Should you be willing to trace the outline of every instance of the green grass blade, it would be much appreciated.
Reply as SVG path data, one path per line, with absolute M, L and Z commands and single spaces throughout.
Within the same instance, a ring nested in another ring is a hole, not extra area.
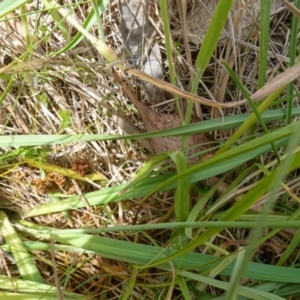
M 53 234 L 59 233 L 64 234 L 81 234 L 94 233 L 92 234 L 119 232 L 124 231 L 135 231 L 133 232 L 152 230 L 171 229 L 192 228 L 196 229 L 201 228 L 244 228 L 253 229 L 257 224 L 257 215 L 252 216 L 256 221 L 251 220 L 243 221 L 211 221 L 189 222 L 190 221 L 182 222 L 159 223 L 155 224 L 129 225 L 109 227 L 95 228 L 69 229 L 46 229 L 42 226 L 36 225 L 27 221 L 20 221 L 19 224 L 21 229 L 32 234 L 46 234 L 50 232 Z M 288 218 L 284 218 L 281 216 L 271 215 L 264 225 L 264 228 L 300 228 L 300 219 L 295 220 Z M 27 242 L 24 244 L 31 244 L 30 249 L 44 249 L 42 244 L 39 242 Z M 0 246 L 7 251 L 10 251 L 7 246 Z M 220 219 L 220 215 L 213 215 L 217 218 Z M 243 219 L 242 215 L 237 219 Z
M 219 38 L 224 27 L 230 10 L 235 0 L 220 0 L 217 5 L 206 33 L 199 53 L 196 62 L 196 66 L 199 70 L 203 72 L 206 68 L 213 53 L 217 45 Z
M 0 4 L 0 18 L 7 15 L 8 13 L 12 12 L 12 11 L 17 9 L 21 6 L 26 4 L 30 0 L 16 0 L 12 1 L 1 1 Z
M 0 284 L 2 289 L 9 291 L 15 291 L 15 290 L 17 286 L 17 292 L 24 293 L 35 293 L 39 291 L 40 292 L 45 294 L 48 293 L 55 296 L 57 295 L 56 291 L 56 287 L 47 284 L 41 283 L 34 281 L 25 280 L 17 278 L 8 278 L 8 277 L 4 275 L 0 275 Z
M 196 68 L 197 68 L 195 77 L 193 81 L 191 93 L 196 94 L 198 89 L 199 81 L 209 62 L 216 47 L 218 43 L 219 38 L 224 27 L 230 10 L 235 0 L 220 0 L 218 2 L 205 36 L 196 60 Z M 185 121 L 185 125 L 190 123 L 191 116 L 193 105 L 193 101 L 188 101 L 188 104 Z M 186 146 L 187 141 L 185 138 L 185 142 L 184 146 Z
M 221 216 L 220 221 L 231 221 L 235 220 L 245 212 L 258 200 L 260 196 L 264 195 L 271 187 L 273 182 L 277 178 L 280 171 L 281 171 L 280 166 L 277 169 L 264 178 L 257 184 L 253 188 L 228 210 Z M 208 240 L 213 236 L 217 234 L 221 230 L 215 229 L 209 229 L 203 233 L 198 237 L 180 250 L 172 256 L 164 258 L 160 261 L 150 265 L 150 266 L 154 266 L 157 264 L 171 260 L 188 252 L 194 249 Z M 300 153 L 298 153 L 293 156 L 293 160 L 292 165 L 289 170 L 290 171 L 297 168 L 300 164 Z
M 290 63 L 289 65 L 290 67 L 294 65 L 296 61 L 297 50 L 298 34 L 298 22 L 299 24 L 298 18 L 294 13 L 292 17 L 292 22 L 290 34 L 290 38 L 289 53 Z M 294 82 L 292 82 L 288 84 L 287 94 L 288 98 L 287 105 L 287 114 L 286 119 L 287 125 L 291 123 L 292 116 L 291 116 L 293 108 L 294 90 Z M 300 7 L 300 2 L 299 0 L 295 0 L 294 2 L 294 6 L 299 9 Z
M 131 198 L 144 196 L 146 198 L 153 193 L 162 190 L 168 190 L 176 187 L 176 182 L 187 175 L 190 183 L 196 182 L 214 176 L 218 175 L 241 165 L 257 156 L 262 154 L 270 150 L 270 142 L 280 141 L 279 145 L 285 145 L 289 140 L 285 139 L 297 129 L 298 123 L 293 123 L 286 127 L 273 132 L 237 147 L 201 163 L 191 167 L 177 175 L 171 174 L 162 175 L 148 178 L 122 194 L 122 190 L 126 189 L 126 184 L 115 187 L 108 188 L 94 192 L 89 193 L 85 195 L 87 201 L 91 206 L 96 205 L 102 205 L 114 201 L 126 200 Z M 84 205 L 79 197 L 75 196 L 57 203 L 52 203 L 33 208 L 23 213 L 27 217 L 31 216 L 44 214 L 83 207 Z
M 135 186 L 139 183 L 146 179 L 149 175 L 151 173 L 157 168 L 161 166 L 169 156 L 168 155 L 167 153 L 161 153 L 157 155 L 156 155 L 146 162 L 137 173 L 134 179 L 127 185 L 125 189 L 123 189 L 120 193 L 120 195 L 123 194 L 130 189 Z
M 176 250 L 169 249 L 156 246 L 143 245 L 119 240 L 85 234 L 65 234 L 53 233 L 53 238 L 61 243 L 78 247 L 94 252 L 96 254 L 109 258 L 141 265 L 148 267 L 149 262 L 152 262 L 166 256 L 170 257 L 176 253 Z M 250 263 L 245 274 L 245 278 L 250 278 L 277 282 L 300 283 L 300 270 L 295 268 L 288 268 L 284 267 L 267 265 L 256 263 Z M 182 269 L 193 269 L 202 272 L 207 272 L 215 267 L 219 265 L 219 257 L 197 253 L 190 252 L 182 256 L 172 259 L 172 266 L 177 270 Z M 230 264 L 219 273 L 225 275 L 231 275 L 233 270 L 234 265 Z M 157 265 L 160 269 L 171 270 L 169 261 Z M 278 277 L 279 272 L 282 275 Z
M 33 281 L 39 283 L 43 283 L 44 281 L 30 254 L 24 246 L 22 242 L 17 233 L 4 212 L 0 210 L 0 219 L 2 222 L 2 233 L 5 240 L 9 245 L 13 255 L 19 271 L 23 279 Z
M 282 255 L 279 260 L 277 264 L 277 265 L 281 266 L 281 265 L 285 264 L 285 263 L 294 252 L 296 250 L 300 243 L 300 230 L 298 229 L 294 235 L 291 242 L 290 242 Z
M 250 299 L 263 300 L 284 300 L 284 298 L 277 296 L 273 293 L 268 293 L 255 288 L 244 287 L 240 287 L 236 290 L 238 294 L 243 296 L 247 298 L 242 298 L 240 299 L 246 300 Z M 180 274 L 185 277 L 195 281 L 202 282 L 208 285 L 214 286 L 221 289 L 226 290 L 224 291 L 228 290 L 229 284 L 229 283 L 222 281 L 217 280 L 204 276 L 190 272 L 186 271 L 179 271 L 179 275 Z M 216 299 L 223 300 L 224 300 L 224 297 L 220 296 L 222 297 L 216 297 L 211 299 L 218 300 Z M 234 299 L 233 297 L 232 300 Z
M 221 179 L 218 183 L 207 192 L 205 194 L 202 198 L 202 199 L 198 201 L 196 205 L 194 205 L 187 219 L 187 222 L 191 222 L 195 221 L 199 214 L 203 211 L 206 204 L 209 200 L 215 193 L 217 189 L 222 182 L 222 180 Z M 186 236 L 192 239 L 192 228 L 186 228 L 185 231 Z
M 190 195 L 188 177 L 184 177 L 177 181 L 174 202 L 174 208 L 176 219 L 176 220 L 180 222 L 182 221 L 186 221 L 187 218 L 189 214 L 190 206 Z M 177 151 L 169 155 L 172 158 L 176 165 L 177 172 L 182 172 L 186 170 L 187 168 L 187 164 L 185 156 L 182 152 L 178 151 Z
M 300 140 L 300 131 L 296 131 L 291 137 L 287 149 L 285 158 L 272 174 L 266 177 L 267 178 L 266 183 L 270 192 L 270 194 L 259 217 L 258 216 L 257 225 L 254 229 L 249 243 L 246 248 L 245 257 L 244 262 L 237 266 L 236 272 L 239 274 L 231 283 L 229 291 L 232 292 L 236 289 L 239 284 L 239 280 L 243 277 L 243 273 L 246 269 L 247 264 L 250 260 L 253 253 L 262 234 L 262 226 L 266 221 L 270 212 L 273 208 L 275 202 L 277 198 L 276 194 L 281 184 L 290 171 L 297 168 L 300 164 L 300 153 L 294 154 L 296 148 Z M 248 196 L 256 197 L 251 190 Z M 263 189 L 262 185 L 260 189 Z M 243 200 L 241 198 L 241 203 Z M 261 185 L 260 183 L 257 185 Z
M 179 275 L 177 275 L 176 278 L 176 285 L 177 283 L 185 300 L 192 300 L 192 298 L 191 298 L 187 284 L 185 280 L 186 279 Z
M 176 136 L 187 135 L 223 129 L 238 127 L 249 118 L 252 114 L 244 114 L 242 115 L 232 116 L 199 122 L 179 127 L 156 132 L 133 135 L 106 135 L 102 134 L 92 135 L 87 134 L 69 135 L 33 135 L 1 136 L 0 143 L 0 147 L 11 147 L 34 146 L 39 146 L 55 144 L 64 144 L 74 142 L 83 142 L 99 140 L 138 139 L 163 136 Z M 272 111 L 268 111 L 262 114 L 261 116 L 264 122 L 269 122 L 284 119 L 286 115 L 286 110 L 282 109 Z M 300 116 L 300 108 L 294 107 L 292 113 L 292 117 Z M 256 118 L 253 114 L 255 123 Z
M 57 6 L 52 2 L 50 2 L 46 0 L 41 0 L 44 5 L 51 15 L 53 19 L 57 25 L 61 33 L 64 37 L 66 40 L 68 37 L 68 27 L 66 26 L 64 18 L 61 17 L 57 12 L 58 6 Z
M 188 181 L 188 177 L 184 177 L 176 182 L 176 187 L 174 199 L 174 209 L 176 220 L 180 222 L 185 221 L 188 217 L 190 210 L 190 185 Z M 183 152 L 179 151 L 175 151 L 171 153 L 170 152 L 170 156 L 175 163 L 177 172 L 184 172 L 187 168 L 187 163 L 186 158 Z M 178 229 L 173 233 L 172 238 L 172 248 L 180 248 L 187 243 L 187 237 L 185 234 L 184 229 Z
M 101 18 L 101 13 L 99 13 L 98 7 L 98 3 L 100 3 L 96 0 L 92 0 L 93 7 L 92 11 L 94 12 L 96 19 L 98 27 L 98 31 L 99 33 L 98 35 L 102 42 L 105 42 L 105 37 L 103 29 L 103 26 Z M 100 4 L 103 4 L 103 1 L 101 1 L 102 3 Z
M 168 63 L 169 72 L 168 73 L 170 77 L 170 82 L 175 86 L 177 85 L 176 80 L 176 75 L 175 66 L 173 58 L 173 45 L 171 37 L 172 37 L 170 29 L 170 24 L 168 14 L 168 5 L 167 1 L 163 0 L 160 0 L 161 13 L 162 23 L 163 21 L 164 34 L 166 46 L 166 52 Z M 182 121 L 182 113 L 177 95 L 175 95 L 175 100 L 177 111 Z
M 260 112 L 258 112 L 258 111 L 255 104 L 254 103 L 251 99 L 250 95 L 242 83 L 238 78 L 234 72 L 226 62 L 223 62 L 224 65 L 226 69 L 229 73 L 232 78 L 241 91 L 243 95 L 248 101 L 248 102 L 252 109 L 264 132 L 266 133 L 270 132 L 269 131 L 265 123 L 261 117 Z M 274 152 L 278 161 L 280 163 L 279 156 L 277 149 L 276 149 L 274 144 L 272 143 L 271 145 Z M 279 91 L 277 91 L 276 94 L 277 96 L 279 93 Z M 266 107 L 265 105 L 264 108 Z
M 297 122 L 275 131 L 262 136 L 250 141 L 219 155 L 215 154 L 212 158 L 188 168 L 186 171 L 174 176 L 158 185 L 153 191 L 145 196 L 146 199 L 151 194 L 161 190 L 165 188 L 176 181 L 181 177 L 188 175 L 200 176 L 199 175 L 200 170 L 208 176 L 204 178 L 199 177 L 198 180 L 202 180 L 209 177 L 215 176 L 232 169 L 239 165 L 243 162 L 247 161 L 260 154 L 255 151 L 260 151 L 262 147 L 270 144 L 275 143 L 280 140 L 290 136 L 297 130 L 298 122 Z
M 80 32 L 77 32 L 77 33 L 67 45 L 60 50 L 54 53 L 53 55 L 58 55 L 62 53 L 64 53 L 71 50 L 79 43 L 84 39 L 84 35 Z M 97 21 L 95 13 L 95 9 L 91 10 L 86 18 L 83 23 L 82 26 L 86 31 L 89 31 L 95 23 Z M 104 11 L 109 3 L 109 0 L 97 0 L 98 13 L 99 13 L 100 17 Z
M 218 153 L 221 153 L 229 149 L 246 131 L 247 130 L 256 122 L 257 118 L 255 113 L 252 113 L 248 119 L 234 132 L 226 142 L 224 146 L 218 150 Z M 281 93 L 283 89 L 280 89 L 270 94 L 260 105 L 257 109 L 257 112 L 259 115 L 269 107 L 277 98 Z
M 259 63 L 258 84 L 258 88 L 260 88 L 264 86 L 266 81 L 267 67 L 268 59 L 268 47 L 269 41 L 270 21 L 271 5 L 271 1 L 267 0 L 261 0 L 260 3 L 261 7 L 260 12 L 260 38 Z
M 238 252 L 237 258 L 235 262 L 235 266 L 233 271 L 228 289 L 226 295 L 226 300 L 232 300 L 237 298 L 237 294 L 239 285 L 237 284 L 231 284 L 236 282 L 239 283 L 240 277 L 241 277 L 238 271 L 239 270 L 239 266 L 242 264 L 245 259 L 245 251 L 243 248 L 242 250 Z

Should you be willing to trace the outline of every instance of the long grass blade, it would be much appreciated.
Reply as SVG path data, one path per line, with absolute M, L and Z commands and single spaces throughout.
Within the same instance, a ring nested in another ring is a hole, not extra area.
M 144 267 L 150 266 L 149 262 L 156 261 L 165 256 L 170 257 L 177 253 L 176 250 L 168 249 L 156 246 L 145 245 L 107 238 L 85 234 L 64 234 L 54 233 L 53 238 L 61 243 L 78 247 L 87 250 L 92 251 L 96 254 L 109 258 L 128 262 L 140 265 Z M 277 266 L 266 265 L 257 263 L 249 263 L 245 277 L 249 278 L 279 282 L 300 283 L 300 270 L 293 268 L 288 268 Z M 191 269 L 206 272 L 219 265 L 219 258 L 209 255 L 190 252 L 183 255 L 172 259 L 172 266 L 177 270 Z M 221 275 L 231 275 L 233 270 L 233 263 L 221 270 Z M 167 270 L 172 270 L 168 261 L 157 264 L 157 267 Z M 282 275 L 278 279 L 278 271 Z
M 9 245 L 22 278 L 26 280 L 30 280 L 39 283 L 43 283 L 44 281 L 37 267 L 33 261 L 31 255 L 24 246 L 15 229 L 4 212 L 0 210 L 0 220 L 2 223 L 2 233 L 5 240 Z

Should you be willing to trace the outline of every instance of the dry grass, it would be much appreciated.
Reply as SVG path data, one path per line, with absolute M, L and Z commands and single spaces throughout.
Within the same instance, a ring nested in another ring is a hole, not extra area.
M 1 23 L 0 39 L 1 43 L 1 65 L 5 66 L 12 62 L 16 62 L 7 75 L 12 77 L 12 85 L 9 89 L 4 76 L 0 82 L 1 97 L 0 130 L 2 135 L 95 133 L 112 134 L 136 133 L 143 130 L 144 126 L 136 108 L 128 99 L 118 82 L 114 79 L 113 68 L 107 67 L 105 61 L 93 47 L 84 40 L 69 52 L 52 56 L 48 54 L 60 51 L 66 41 L 47 12 L 35 13 L 37 2 L 33 1 L 27 7 L 30 30 L 35 44 L 34 49 L 25 49 L 25 33 L 18 15 L 10 14 L 9 20 Z M 1 179 L 0 184 L 1 208 L 10 214 L 17 213 L 56 199 L 54 195 L 79 195 L 83 202 L 85 193 L 131 181 L 140 167 L 151 154 L 141 145 L 134 141 L 116 140 L 43 147 L 1 148 Z M 35 260 L 47 283 L 55 284 L 54 261 L 57 277 L 66 279 L 66 289 L 89 297 L 96 296 L 102 299 L 119 299 L 123 292 L 122 285 L 132 279 L 132 273 L 127 264 L 88 254 L 73 254 L 49 251 L 35 251 Z M 63 214 L 59 213 L 32 218 L 32 222 L 57 228 L 96 228 L 108 226 L 165 221 L 172 216 L 173 193 L 165 192 L 151 197 L 142 205 L 138 198 L 127 202 L 111 203 L 103 207 L 87 207 Z M 240 101 L 243 97 L 233 82 L 220 66 L 220 59 L 229 60 L 232 67 L 252 94 L 257 88 L 258 48 L 258 30 L 255 25 L 247 35 L 245 40 L 239 43 L 223 43 L 216 49 L 214 57 L 199 86 L 198 94 L 219 102 Z M 175 66 L 178 76 L 177 81 L 185 91 L 190 89 L 197 50 L 195 45 L 187 43 L 179 29 L 182 25 L 182 14 L 175 2 L 170 6 L 171 26 L 178 51 L 175 57 Z M 291 17 L 287 10 L 283 10 L 272 18 L 270 45 L 271 52 L 268 63 L 268 82 L 283 68 L 287 58 L 287 36 Z M 161 299 L 167 297 L 172 275 L 155 270 L 137 273 L 132 299 Z M 103 16 L 104 31 L 106 42 L 121 58 L 124 52 L 123 42 L 119 32 L 119 17 L 116 1 L 111 1 Z M 73 180 L 62 175 L 36 168 L 25 162 L 30 159 L 41 160 L 49 164 L 76 171 L 79 175 L 100 174 L 108 180 L 100 182 L 84 182 Z M 113 238 L 150 244 L 164 245 L 170 241 L 170 231 L 154 231 L 146 233 L 121 233 L 109 234 Z M 284 249 L 291 239 L 292 232 L 284 232 L 280 238 L 270 240 L 259 250 L 258 258 L 275 264 Z M 234 251 L 244 244 L 247 234 L 246 230 L 230 232 L 226 230 L 218 238 L 218 243 L 223 250 Z M 156 37 L 164 54 L 164 43 L 157 3 L 152 3 L 151 16 L 159 30 Z M 140 83 L 120 73 L 138 99 L 144 99 Z M 83 3 L 74 11 L 74 17 L 83 23 L 91 7 L 91 3 Z M 171 113 L 175 111 L 173 97 L 165 92 L 163 106 L 158 107 L 160 112 Z M 220 116 L 219 110 L 198 107 L 198 118 L 209 119 Z M 10 276 L 16 272 L 11 259 L 2 257 L 1 273 Z M 215 132 L 214 139 L 223 140 L 232 135 L 232 129 Z M 247 107 L 223 110 L 224 116 L 246 113 Z M 179 292 L 174 289 L 172 299 L 182 299 Z M 200 195 L 195 193 L 192 200 L 195 204 Z M 91 32 L 95 37 L 99 34 L 94 26 Z M 67 39 L 76 33 L 71 27 Z M 188 5 L 187 14 L 193 9 Z M 269 156 L 262 157 L 268 162 Z M 156 291 L 152 286 L 161 287 Z M 168 80 L 167 74 L 163 80 Z

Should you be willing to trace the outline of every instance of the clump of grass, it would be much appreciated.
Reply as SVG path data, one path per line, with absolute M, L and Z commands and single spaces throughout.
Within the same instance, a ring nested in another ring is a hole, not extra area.
M 219 89 L 212 81 L 227 78 L 221 92 L 225 103 L 237 102 L 246 97 L 249 105 L 221 110 L 204 107 L 202 113 L 206 120 L 190 124 L 194 103 L 191 99 L 182 111 L 184 126 L 152 133 L 142 133 L 143 125 L 137 110 L 124 95 L 114 72 L 130 83 L 137 98 L 143 97 L 136 78 L 159 82 L 124 66 L 122 43 L 118 29 L 118 11 L 115 2 L 99 1 L 57 4 L 48 1 L 25 3 L 19 0 L 8 6 L 5 1 L 0 4 L 3 52 L 0 73 L 1 103 L 1 180 L 0 184 L 3 268 L 0 295 L 30 299 L 130 299 L 291 299 L 299 295 L 298 247 L 300 222 L 298 189 L 299 147 L 299 107 L 294 97 L 298 94 L 299 81 L 292 83 L 299 73 L 296 56 L 295 41 L 298 31 L 296 17 L 286 9 L 269 21 L 270 7 L 262 5 L 260 27 L 253 26 L 245 44 L 218 44 L 218 40 L 233 1 L 219 1 L 201 48 L 190 55 L 186 40 L 178 38 L 175 46 L 171 34 L 165 37 L 169 42 L 165 53 L 169 62 L 176 62 L 170 78 L 175 86 L 177 77 L 185 78 L 191 67 L 183 64 L 190 61 L 196 68 L 191 82 L 190 93 L 207 99 Z M 153 156 L 137 142 L 143 139 L 164 136 L 182 136 L 182 148 L 186 149 L 186 135 L 213 132 L 215 139 L 197 162 L 189 164 L 189 158 L 181 149 Z M 179 7 L 174 4 L 168 8 L 161 0 L 162 32 L 174 27 L 171 11 Z M 282 35 L 275 33 L 279 22 L 283 28 L 290 28 L 290 44 L 285 42 Z M 232 53 L 234 48 L 239 55 L 233 58 L 222 53 Z M 176 50 L 180 41 L 184 44 L 180 53 Z M 164 48 L 164 38 L 157 40 Z M 260 31 L 259 49 L 256 38 Z M 287 56 L 286 45 L 291 45 Z M 281 57 L 290 62 L 287 66 Z

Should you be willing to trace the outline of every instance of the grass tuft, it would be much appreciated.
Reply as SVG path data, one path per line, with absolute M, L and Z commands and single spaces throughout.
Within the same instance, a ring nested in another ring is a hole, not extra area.
M 122 33 L 119 4 L 127 1 L 92 0 L 88 1 L 4 1 L 0 2 L 0 91 L 0 198 L 1 252 L 0 297 L 10 299 L 285 299 L 300 298 L 299 249 L 300 210 L 299 183 L 300 152 L 299 143 L 299 87 L 298 36 L 299 1 L 219 1 L 216 7 L 212 1 L 148 1 L 146 21 L 154 27 L 150 41 L 142 39 L 140 51 L 147 56 L 154 45 L 160 50 L 163 76 L 158 78 L 142 71 L 137 62 L 131 62 Z M 163 99 L 155 99 L 151 105 L 145 90 L 146 86 L 159 87 Z

